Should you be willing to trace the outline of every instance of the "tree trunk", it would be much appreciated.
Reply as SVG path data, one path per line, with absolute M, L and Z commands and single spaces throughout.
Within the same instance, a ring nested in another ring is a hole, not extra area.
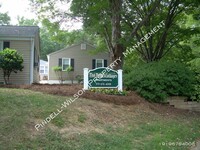
M 7 85 L 9 82 L 10 75 L 11 73 L 9 71 L 5 70 L 3 70 L 3 75 L 5 84 Z
M 123 60 L 124 60 L 123 53 L 125 49 L 125 47 L 120 43 L 121 35 L 121 26 L 120 21 L 121 23 L 122 0 L 109 0 L 111 11 L 111 22 L 112 36 L 111 40 L 112 46 L 111 48 L 110 46 L 111 52 L 110 56 L 112 61 L 113 62 L 120 58 L 122 61 L 118 61 L 115 65 L 114 69 L 121 69 L 123 65 Z

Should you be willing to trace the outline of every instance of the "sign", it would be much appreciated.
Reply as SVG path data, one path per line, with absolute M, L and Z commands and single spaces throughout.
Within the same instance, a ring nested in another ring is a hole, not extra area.
M 112 69 L 106 70 L 106 68 L 96 68 L 98 69 L 90 70 L 88 74 L 89 86 L 95 88 L 117 88 L 118 86 L 118 75 L 117 71 L 111 70 Z M 94 81 L 92 82 L 90 84 L 90 81 Z
M 100 67 L 102 68 L 98 68 L 91 70 L 87 69 L 89 68 L 84 68 L 84 89 L 87 90 L 90 88 L 118 88 L 118 91 L 122 91 L 122 70 L 118 70 L 116 71 L 111 69 L 107 67 Z

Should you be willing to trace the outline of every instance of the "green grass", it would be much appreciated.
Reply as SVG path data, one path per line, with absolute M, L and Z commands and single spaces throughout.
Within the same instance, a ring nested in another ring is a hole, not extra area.
M 172 142 L 192 142 L 200 137 L 200 116 L 196 115 L 191 115 L 191 117 L 179 115 L 171 117 L 167 117 L 151 111 L 145 113 L 146 109 L 137 113 L 136 109 L 140 110 L 139 106 L 116 106 L 112 104 L 107 104 L 96 101 L 83 99 L 79 99 L 68 107 L 40 131 L 36 131 L 34 127 L 37 120 L 42 120 L 49 116 L 53 112 L 60 108 L 61 104 L 65 101 L 67 97 L 55 96 L 27 90 L 15 89 L 4 89 L 0 88 L 0 149 L 3 150 L 11 149 L 22 150 L 32 149 L 53 150 L 133 150 L 172 150 L 184 150 L 188 149 L 188 146 L 176 146 L 162 145 L 163 142 L 167 143 Z

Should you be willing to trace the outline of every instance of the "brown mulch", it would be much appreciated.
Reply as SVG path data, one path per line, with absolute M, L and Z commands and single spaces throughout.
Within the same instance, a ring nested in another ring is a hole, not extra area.
M 197 114 L 193 112 L 192 112 L 185 110 L 176 109 L 173 107 L 166 104 L 160 104 L 150 103 L 143 98 L 139 96 L 136 92 L 129 92 L 127 96 L 107 95 L 108 94 L 95 93 L 90 91 L 86 91 L 79 97 L 83 98 L 87 98 L 88 99 L 101 101 L 107 103 L 112 103 L 118 105 L 131 105 L 142 104 L 156 112 L 167 115 L 174 114 Z M 14 88 L 27 89 L 35 91 L 37 91 L 49 94 L 65 96 L 74 96 L 72 95 L 79 93 L 77 92 L 83 88 L 83 86 L 81 85 L 75 84 L 71 85 L 67 84 L 62 85 L 54 84 L 34 84 L 30 85 L 0 85 L 0 87 L 5 88 Z M 196 113 L 198 114 L 200 114 L 200 113 Z
M 0 87 L 11 88 L 29 89 L 34 91 L 38 91 L 49 94 L 65 96 L 72 96 L 75 94 L 79 95 L 78 94 L 79 90 L 80 91 L 81 98 L 85 98 L 89 99 L 102 101 L 108 103 L 113 103 L 119 105 L 131 105 L 138 104 L 142 101 L 144 101 L 144 99 L 139 96 L 134 92 L 130 92 L 127 96 L 107 95 L 107 94 L 96 93 L 89 91 L 82 92 L 80 90 L 82 90 L 83 86 L 81 85 L 76 84 L 70 85 L 66 84 L 62 85 L 56 84 L 33 84 L 31 85 L 0 85 Z M 84 94 L 81 95 L 81 93 L 82 93 Z

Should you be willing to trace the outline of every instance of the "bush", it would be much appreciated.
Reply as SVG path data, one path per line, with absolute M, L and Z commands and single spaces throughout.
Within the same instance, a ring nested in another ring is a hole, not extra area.
M 128 90 L 136 90 L 141 96 L 150 101 L 157 102 L 164 102 L 167 97 L 176 95 L 177 96 L 187 96 L 191 95 L 193 89 L 192 83 L 193 85 L 194 80 L 194 76 L 193 72 L 188 69 L 184 64 L 171 62 L 155 62 L 146 64 L 137 67 L 128 74 L 125 75 L 124 82 Z
M 77 80 L 79 84 L 82 83 L 83 83 L 83 75 L 77 75 L 76 77 L 76 81 Z
M 194 71 L 195 75 L 195 78 L 194 89 L 190 98 L 192 100 L 196 101 L 200 101 L 200 58 L 196 58 L 198 59 L 195 59 L 190 62 L 189 62 L 191 70 Z
M 17 73 L 18 71 L 22 71 L 24 67 L 23 64 L 23 59 L 22 55 L 17 52 L 17 50 L 8 48 L 7 48 L 2 51 L 0 51 L 0 70 L 2 70 L 3 74 L 3 76 L 5 84 L 9 84 L 9 79 L 12 72 Z
M 116 89 L 108 89 L 104 88 L 106 89 L 102 88 L 93 88 L 89 90 L 96 93 L 99 93 L 111 95 L 112 95 L 127 96 L 128 92 L 124 90 L 123 91 L 119 91 Z
M 63 78 L 63 74 L 62 67 L 58 66 L 54 66 L 53 68 L 52 66 L 52 69 L 55 73 L 58 79 L 60 84 L 62 84 L 64 80 Z

